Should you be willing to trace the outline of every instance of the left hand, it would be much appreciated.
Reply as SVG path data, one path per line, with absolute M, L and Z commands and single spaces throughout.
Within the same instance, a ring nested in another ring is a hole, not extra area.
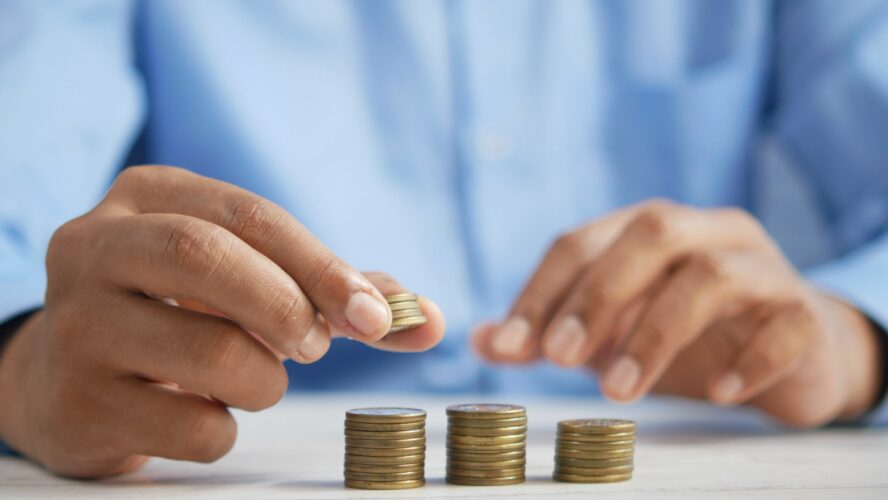
M 721 404 L 749 403 L 785 423 L 810 427 L 861 413 L 875 400 L 878 384 L 877 340 L 860 312 L 817 291 L 800 276 L 758 222 L 747 213 L 736 209 L 699 209 L 656 200 L 615 213 L 561 236 L 544 258 L 503 323 L 481 325 L 472 340 L 481 356 L 493 362 L 524 363 L 543 357 L 565 368 L 588 366 L 603 374 L 601 386 L 605 395 L 619 401 L 632 401 L 652 391 L 711 400 Z

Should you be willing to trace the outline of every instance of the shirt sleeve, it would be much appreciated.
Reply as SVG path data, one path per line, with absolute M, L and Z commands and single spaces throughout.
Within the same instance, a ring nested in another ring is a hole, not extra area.
M 90 209 L 99 199 L 123 161 L 138 130 L 143 106 L 141 87 L 131 60 L 131 3 L 115 0 L 45 1 L 0 1 L 0 172 L 0 323 L 42 304 L 45 286 L 44 255 L 51 234 L 59 225 Z
M 774 135 L 778 144 L 810 181 L 832 239 L 837 258 L 807 271 L 808 278 L 827 291 L 838 295 L 857 307 L 881 327 L 879 335 L 883 335 L 888 321 L 888 3 L 881 1 L 834 2 L 829 0 L 807 0 L 792 2 L 778 2 L 775 63 Z M 881 405 L 871 416 L 877 420 L 888 421 L 888 407 L 883 396 Z

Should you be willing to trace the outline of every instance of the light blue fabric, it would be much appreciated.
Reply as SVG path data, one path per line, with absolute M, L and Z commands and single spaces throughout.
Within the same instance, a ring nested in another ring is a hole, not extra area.
M 813 216 L 824 230 L 818 245 L 791 245 L 796 236 L 775 230 L 798 264 L 811 264 L 806 248 L 826 249 L 826 262 L 805 272 L 888 325 L 888 82 L 888 4 L 884 1 L 708 1 L 702 0 L 550 1 L 546 0 L 250 2 L 193 0 L 0 2 L 0 320 L 41 302 L 44 284 L 43 255 L 52 229 L 96 203 L 142 132 L 135 160 L 177 165 L 242 186 L 276 201 L 297 216 L 335 251 L 362 270 L 386 270 L 442 305 L 449 322 L 448 337 L 441 346 L 423 355 L 386 354 L 343 340 L 316 366 L 291 368 L 293 388 L 594 392 L 592 378 L 547 367 L 495 369 L 482 366 L 467 349 L 466 332 L 478 320 L 503 314 L 555 235 L 623 205 L 658 196 L 702 206 L 737 205 L 792 228 Z M 765 143 L 778 152 L 808 194 L 809 212 L 776 201 L 774 213 L 763 213 L 762 176 L 774 167 L 760 152 Z

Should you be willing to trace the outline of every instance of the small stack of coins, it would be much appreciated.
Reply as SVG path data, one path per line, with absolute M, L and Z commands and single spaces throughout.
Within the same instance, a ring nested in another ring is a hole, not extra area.
M 467 404 L 448 407 L 447 458 L 446 481 L 453 484 L 477 486 L 505 485 L 522 483 L 525 479 L 525 453 L 527 426 L 526 411 L 524 407 L 513 405 L 485 404 Z
M 600 483 L 626 481 L 632 478 L 636 423 L 628 420 L 600 419 L 580 419 L 559 422 L 557 431 L 554 479 L 558 481 L 582 483 Z
M 412 293 L 399 293 L 397 294 L 389 295 L 385 297 L 392 312 L 392 323 L 391 328 L 388 333 L 392 333 L 424 325 L 427 321 L 418 303 L 418 298 L 416 294 Z
M 425 449 L 426 438 L 425 429 L 426 412 L 418 409 L 404 408 L 364 408 L 346 411 L 345 428 L 345 485 L 352 488 L 369 489 L 402 489 L 419 487 L 425 484 L 424 473 Z

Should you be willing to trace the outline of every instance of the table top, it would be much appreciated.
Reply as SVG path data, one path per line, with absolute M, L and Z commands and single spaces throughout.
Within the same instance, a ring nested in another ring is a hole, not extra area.
M 450 404 L 480 401 L 477 396 L 450 396 L 339 394 L 314 395 L 292 394 L 275 408 L 259 413 L 235 413 L 239 424 L 239 440 L 230 454 L 210 465 L 155 459 L 139 472 L 103 481 L 77 481 L 58 478 L 19 458 L 0 458 L 0 498 L 86 497 L 91 498 L 427 498 L 493 496 L 509 497 L 638 498 L 685 498 L 715 496 L 722 498 L 888 498 L 888 429 L 857 429 L 839 428 L 804 432 L 780 429 L 750 410 L 722 409 L 699 403 L 675 400 L 649 400 L 635 405 L 621 406 L 594 399 L 555 399 L 531 397 L 485 398 L 485 402 L 505 402 L 526 405 L 528 414 L 527 482 L 518 486 L 476 487 L 449 485 L 444 482 L 446 416 L 443 409 Z M 399 491 L 371 491 L 346 489 L 342 483 L 344 411 L 359 406 L 409 406 L 428 410 L 426 487 Z M 551 481 L 556 421 L 585 417 L 631 418 L 639 422 L 633 480 L 614 484 L 570 484 Z

